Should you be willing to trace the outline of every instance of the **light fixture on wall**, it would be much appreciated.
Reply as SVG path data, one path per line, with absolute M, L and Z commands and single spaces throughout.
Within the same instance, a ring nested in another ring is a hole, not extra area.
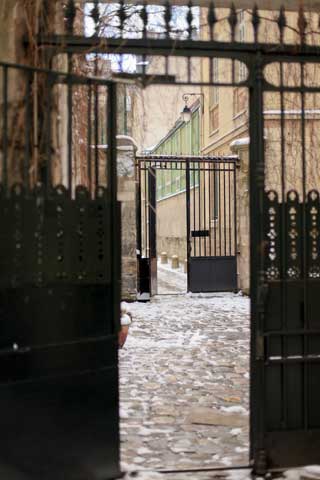
M 187 95 L 183 95 L 183 100 L 185 101 L 185 105 L 181 113 L 181 120 L 186 123 L 188 123 L 191 119 L 192 113 L 190 108 L 188 105 L 188 97 Z
M 198 96 L 202 98 L 203 99 L 204 98 L 204 94 L 202 93 L 187 93 L 183 94 L 182 98 L 185 103 L 185 105 L 181 113 L 181 121 L 187 123 L 191 120 L 192 116 L 192 111 L 190 107 L 188 106 L 189 98 L 189 97 L 194 96 Z M 202 114 L 203 112 L 203 101 L 200 103 L 202 103 L 201 107 L 202 109 Z

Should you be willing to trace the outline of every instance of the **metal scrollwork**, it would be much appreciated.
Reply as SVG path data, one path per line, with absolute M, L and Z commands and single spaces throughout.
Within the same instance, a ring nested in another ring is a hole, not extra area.
M 308 232 L 307 239 L 307 250 L 308 272 L 308 278 L 313 279 L 320 278 L 320 257 L 319 253 L 320 241 L 320 207 L 319 194 L 315 189 L 309 192 L 307 200 L 307 228 Z
M 266 201 L 268 206 L 266 210 L 266 256 L 266 277 L 268 281 L 276 280 L 280 278 L 279 257 L 279 222 L 278 213 L 279 209 L 278 196 L 275 191 L 270 191 L 266 193 Z
M 301 205 L 299 202 L 299 196 L 297 192 L 292 190 L 287 193 L 287 233 L 286 231 L 287 239 L 287 268 L 286 272 L 288 279 L 295 280 L 299 279 L 301 275 L 301 247 L 300 243 L 301 235 Z

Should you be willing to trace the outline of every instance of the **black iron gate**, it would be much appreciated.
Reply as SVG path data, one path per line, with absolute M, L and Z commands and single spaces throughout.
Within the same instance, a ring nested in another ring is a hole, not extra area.
M 115 123 L 115 86 L 107 81 L 0 63 L 0 80 L 2 87 L 1 139 L 0 242 L 0 359 L 1 365 L 0 388 L 0 470 L 4 478 L 23 478 L 116 478 L 119 473 L 117 338 L 119 318 L 119 207 L 116 200 Z M 20 86 L 21 102 L 12 102 L 12 85 Z M 99 149 L 101 143 L 109 144 L 107 148 Z M 99 104 L 95 101 L 99 93 Z
M 187 159 L 186 170 L 187 218 L 188 262 L 188 290 L 192 292 L 236 291 L 237 287 L 237 255 L 236 180 L 236 157 L 218 157 L 197 160 Z
M 252 372 L 253 399 L 252 408 L 252 444 L 258 470 L 264 471 L 268 468 L 319 463 L 320 432 L 319 393 L 320 355 L 319 317 L 320 257 L 319 189 L 320 181 L 318 163 L 319 159 L 318 106 L 320 77 L 314 72 L 320 67 L 303 56 L 297 56 L 293 64 L 282 59 L 279 63 L 272 63 L 265 57 L 262 62 L 256 62 L 256 72 L 259 78 L 251 95 L 251 109 L 259 121 L 251 126 L 251 157 L 257 159 L 252 178 L 252 191 L 251 223 L 257 227 L 252 230 L 253 256 L 252 268 L 255 273 L 253 287 L 254 308 Z M 263 116 L 263 106 L 267 104 L 271 94 L 277 96 L 279 109 L 268 124 L 268 111 Z
M 156 172 L 167 172 L 167 176 L 175 172 L 174 186 L 178 185 L 178 189 L 174 188 L 174 193 L 169 192 L 171 209 L 173 196 L 184 196 L 184 208 L 181 213 L 177 208 L 177 222 L 185 223 L 186 228 L 181 243 L 185 242 L 185 253 L 188 262 L 187 281 L 188 291 L 199 292 L 233 291 L 237 289 L 236 222 L 236 173 L 237 157 L 198 157 L 155 155 L 137 158 L 137 164 L 139 183 L 139 189 L 138 208 L 140 212 L 138 219 L 139 223 L 138 250 L 141 254 L 139 258 L 140 266 L 140 293 L 148 292 L 152 295 L 156 294 L 157 263 L 157 248 L 156 243 L 157 233 L 156 200 L 157 192 L 161 194 L 161 184 L 157 189 L 156 180 Z M 160 200 L 165 203 L 166 195 Z M 178 217 L 182 213 L 182 218 Z
M 180 6 L 159 2 L 155 6 L 146 2 L 139 6 L 111 2 L 111 15 L 104 14 L 101 22 L 98 0 L 94 2 L 90 15 L 95 27 L 94 35 L 76 35 L 73 28 L 76 16 L 75 0 L 66 0 L 67 35 L 41 35 L 38 43 L 56 53 L 82 54 L 91 53 L 110 55 L 117 59 L 117 74 L 125 77 L 138 78 L 141 84 L 167 83 L 225 87 L 241 87 L 249 89 L 250 136 L 251 312 L 252 329 L 251 360 L 251 455 L 255 472 L 265 473 L 268 468 L 319 463 L 320 431 L 318 411 L 319 395 L 318 376 L 320 351 L 319 340 L 319 304 L 316 293 L 318 288 L 318 195 L 319 189 L 318 168 L 318 134 L 310 135 L 306 126 L 317 120 L 319 112 L 319 22 L 315 11 L 307 16 L 302 3 L 287 15 L 283 7 L 276 12 L 261 15 L 256 5 L 245 13 L 232 6 L 227 15 L 218 13 L 213 2 L 204 5 L 201 10 L 190 1 Z M 177 78 L 171 68 L 172 56 L 185 60 Z M 132 73 L 130 62 L 122 61 L 123 56 L 139 57 L 139 69 Z M 224 64 L 223 76 L 215 75 L 214 64 L 222 59 Z M 193 68 L 193 59 L 201 60 L 206 67 L 205 77 L 200 77 L 203 68 Z M 273 132 L 266 132 L 267 118 L 278 125 Z M 295 131 L 287 127 L 289 119 L 300 127 Z M 298 2 L 285 1 L 285 5 L 292 9 Z M 271 108 L 268 99 L 270 93 L 275 95 Z M 158 65 L 152 62 L 153 57 L 162 57 Z M 268 151 L 267 145 L 279 145 L 275 150 Z M 249 2 L 238 2 L 246 9 Z M 268 75 L 269 65 L 274 72 Z M 291 172 L 299 172 L 294 179 Z M 244 22 L 246 13 L 250 18 Z

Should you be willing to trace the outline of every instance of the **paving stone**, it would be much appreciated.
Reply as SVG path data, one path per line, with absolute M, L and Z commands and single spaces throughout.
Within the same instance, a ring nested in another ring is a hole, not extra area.
M 120 352 L 121 453 L 123 470 L 198 468 L 202 466 L 224 466 L 228 464 L 246 464 L 248 460 L 248 416 L 241 413 L 220 409 L 240 406 L 247 412 L 249 397 L 249 333 L 248 299 L 230 294 L 207 297 L 185 295 L 172 297 L 157 297 L 148 304 L 136 303 L 128 305 L 134 319 L 125 347 Z M 165 474 L 165 480 L 205 480 L 216 477 L 201 473 L 197 475 Z M 147 480 L 158 479 L 164 477 L 148 473 Z
M 165 416 L 157 416 L 153 418 L 153 423 L 157 425 L 158 424 L 164 424 L 164 425 L 168 424 L 172 424 L 176 422 L 176 421 L 175 417 Z
M 232 427 L 233 428 L 243 426 L 247 424 L 248 420 L 244 417 L 240 415 L 230 415 L 222 413 L 217 410 L 200 407 L 191 410 L 186 419 L 186 423 L 200 424 L 205 425 L 216 425 Z

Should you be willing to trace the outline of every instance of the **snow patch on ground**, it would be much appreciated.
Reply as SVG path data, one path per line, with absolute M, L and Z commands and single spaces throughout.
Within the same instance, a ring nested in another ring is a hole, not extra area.
M 243 415 L 247 415 L 250 413 L 244 407 L 240 406 L 232 406 L 228 407 L 222 407 L 221 410 L 227 413 L 239 413 Z

